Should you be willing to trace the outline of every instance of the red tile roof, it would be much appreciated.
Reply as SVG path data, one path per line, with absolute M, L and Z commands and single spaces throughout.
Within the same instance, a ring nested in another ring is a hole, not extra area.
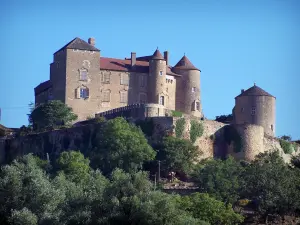
M 152 58 L 152 59 L 157 60 L 164 60 L 164 58 L 158 49 L 153 53 Z
M 189 70 L 197 70 L 201 71 L 199 69 L 194 66 L 186 56 L 183 56 L 180 60 L 174 67 L 175 68 Z
M 136 64 L 132 69 L 131 64 L 131 60 L 127 58 L 125 59 L 120 59 L 101 57 L 100 60 L 100 69 L 107 70 L 122 71 L 127 72 L 131 71 L 133 72 L 148 73 L 149 71 L 149 62 L 145 60 L 150 58 L 147 56 L 143 57 L 136 58 L 138 59 L 142 58 L 144 61 L 138 60 L 136 62 Z M 172 72 L 170 67 L 168 67 L 167 70 L 167 75 L 180 76 L 182 75 L 180 75 L 173 72 Z
M 239 95 L 235 98 L 243 96 L 267 96 L 276 98 L 270 94 L 262 89 L 263 88 L 258 87 L 255 83 L 254 86 L 253 86 L 245 91 L 244 91 Z

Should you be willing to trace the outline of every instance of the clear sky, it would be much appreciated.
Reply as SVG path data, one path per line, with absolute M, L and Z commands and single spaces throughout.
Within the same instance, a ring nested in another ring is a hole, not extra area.
M 49 65 L 52 61 L 53 53 L 75 37 L 79 37 L 85 40 L 92 36 L 96 38 L 96 47 L 100 49 L 102 56 L 120 58 L 130 57 L 130 52 L 135 51 L 139 56 L 152 54 L 158 46 L 161 51 L 169 50 L 170 62 L 173 66 L 185 53 L 194 65 L 201 69 L 201 83 L 203 108 L 205 116 L 212 119 L 221 114 L 230 114 L 234 104 L 234 97 L 238 95 L 241 89 L 246 89 L 256 84 L 276 97 L 276 136 L 287 134 L 296 139 L 300 139 L 300 76 L 299 72 L 300 60 L 300 0 L 246 0 L 240 1 L 190 0 L 180 1 L 158 0 L 144 1 L 130 0 L 124 1 L 110 0 L 64 1 L 0 0 L 0 45 L 1 49 L 0 60 L 1 69 L 0 82 L 0 106 L 2 110 L 1 123 L 9 127 L 19 127 L 24 124 L 28 124 L 27 116 L 29 103 L 34 101 L 34 87 L 49 78 Z

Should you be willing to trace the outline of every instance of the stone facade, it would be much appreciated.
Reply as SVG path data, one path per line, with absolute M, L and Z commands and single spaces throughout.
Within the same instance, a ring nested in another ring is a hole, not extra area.
M 53 62 L 50 66 L 50 80 L 38 85 L 35 89 L 35 101 L 36 105 L 53 99 L 62 101 L 73 109 L 78 116 L 78 121 L 84 120 L 89 116 L 93 116 L 98 113 L 133 104 L 142 103 L 150 103 L 163 105 L 166 109 L 181 111 L 195 116 L 202 117 L 202 110 L 200 98 L 200 70 L 193 66 L 185 55 L 173 68 L 168 64 L 169 56 L 168 52 L 164 52 L 164 56 L 160 53 L 158 49 L 153 54 L 148 56 L 136 57 L 136 53 L 132 52 L 130 58 L 120 59 L 102 57 L 99 50 L 95 47 L 95 40 L 90 38 L 88 43 L 78 38 L 76 38 L 70 42 L 54 54 Z

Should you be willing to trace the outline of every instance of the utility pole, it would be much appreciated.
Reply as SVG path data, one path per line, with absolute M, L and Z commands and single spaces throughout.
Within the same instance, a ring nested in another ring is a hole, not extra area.
M 160 182 L 160 165 L 161 161 L 159 159 L 158 161 L 158 182 Z

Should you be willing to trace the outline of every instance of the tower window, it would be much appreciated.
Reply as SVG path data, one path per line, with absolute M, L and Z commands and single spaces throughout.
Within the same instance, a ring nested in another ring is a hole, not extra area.
M 129 75 L 127 74 L 121 74 L 121 85 L 127 85 L 128 87 L 129 83 Z
M 87 70 L 80 70 L 80 80 L 83 81 L 87 81 L 88 77 L 87 74 L 88 74 Z
M 104 91 L 103 92 L 103 97 L 102 101 L 105 102 L 110 102 L 110 90 L 106 90 Z
M 271 129 L 273 132 L 274 127 L 273 129 L 273 125 L 271 125 Z
M 251 115 L 255 115 L 256 113 L 256 108 L 254 107 L 252 107 L 251 111 Z
M 86 88 L 80 88 L 80 98 L 84 98 L 84 99 L 89 97 L 89 90 Z
M 120 102 L 123 103 L 127 103 L 127 99 L 129 99 L 127 97 L 128 95 L 127 91 L 121 91 L 120 94 Z
M 196 110 L 199 111 L 200 111 L 200 102 L 196 102 Z
M 196 92 L 196 87 L 192 87 L 192 92 Z
M 159 104 L 162 105 L 164 105 L 164 96 L 160 96 L 159 100 Z
M 244 108 L 242 106 L 241 111 L 242 112 L 244 112 Z
M 163 75 L 163 71 L 159 71 L 159 75 L 162 76 Z

